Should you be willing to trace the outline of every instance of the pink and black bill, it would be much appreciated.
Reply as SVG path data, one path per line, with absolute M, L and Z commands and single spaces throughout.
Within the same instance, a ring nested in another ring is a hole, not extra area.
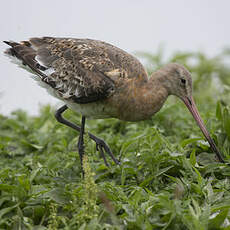
M 220 152 L 217 147 L 210 135 L 205 126 L 203 121 L 202 120 L 200 115 L 199 114 L 198 110 L 192 97 L 189 98 L 187 97 L 182 99 L 185 104 L 189 110 L 196 121 L 202 132 L 206 139 L 209 143 L 211 148 L 216 155 L 219 161 L 223 163 L 225 163 L 225 162 L 222 157 Z

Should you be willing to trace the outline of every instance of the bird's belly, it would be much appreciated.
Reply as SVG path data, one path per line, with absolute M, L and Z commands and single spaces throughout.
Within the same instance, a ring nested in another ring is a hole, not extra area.
M 64 102 L 69 108 L 78 113 L 90 119 L 100 119 L 116 117 L 116 108 L 111 107 L 107 101 L 107 103 L 104 101 L 100 101 L 91 103 L 83 104 L 78 104 L 74 102 L 67 100 L 63 99 L 57 92 L 56 90 L 52 88 L 42 81 L 41 80 L 38 76 L 34 75 L 31 77 L 37 81 L 40 86 L 46 89 L 49 94 Z
M 115 110 L 104 103 L 102 102 L 96 102 L 85 104 L 78 104 L 73 102 L 65 101 L 65 102 L 69 108 L 85 117 L 89 119 L 100 119 L 116 117 L 115 115 L 116 111 Z

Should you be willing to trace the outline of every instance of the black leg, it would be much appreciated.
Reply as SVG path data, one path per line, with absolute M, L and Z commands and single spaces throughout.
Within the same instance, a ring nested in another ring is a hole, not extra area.
M 91 139 L 95 141 L 96 145 L 97 152 L 98 151 L 99 151 L 106 165 L 108 166 L 107 160 L 106 160 L 104 151 L 105 152 L 111 157 L 116 164 L 120 164 L 120 162 L 115 158 L 107 144 L 101 139 L 97 137 L 90 133 L 88 133 L 88 134 Z M 64 118 L 63 119 L 62 113 L 68 109 L 67 105 L 64 105 L 56 111 L 55 116 L 58 122 L 59 122 L 66 125 L 66 126 L 70 127 L 75 130 L 79 132 L 81 132 L 81 127 L 78 126 L 72 123 Z
M 81 125 L 80 133 L 78 141 L 78 150 L 80 158 L 81 165 L 83 173 L 84 175 L 83 163 L 84 147 L 84 136 L 85 122 L 85 118 L 86 117 L 82 116 L 82 120 Z

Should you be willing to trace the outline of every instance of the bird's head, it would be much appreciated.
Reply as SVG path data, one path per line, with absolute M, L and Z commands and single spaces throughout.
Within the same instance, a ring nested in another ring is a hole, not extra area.
M 175 63 L 171 63 L 161 68 L 161 72 L 164 76 L 164 81 L 163 83 L 165 87 L 166 87 L 169 94 L 169 95 L 173 95 L 177 96 L 182 99 L 182 100 L 186 98 L 190 99 L 192 96 L 192 80 L 190 72 L 183 66 L 179 64 Z
M 169 95 L 174 95 L 178 97 L 182 100 L 193 116 L 205 137 L 209 143 L 212 149 L 216 154 L 218 158 L 221 162 L 224 162 L 219 151 L 216 146 L 214 142 L 210 136 L 200 116 L 195 103 L 192 96 L 192 80 L 190 72 L 183 66 L 179 64 L 175 63 L 171 63 L 161 68 L 163 69 L 160 69 L 161 76 L 160 78 L 162 82 L 161 83 L 167 90 Z

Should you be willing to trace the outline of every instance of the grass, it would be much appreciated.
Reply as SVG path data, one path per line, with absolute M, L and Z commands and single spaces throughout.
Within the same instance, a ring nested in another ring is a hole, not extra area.
M 78 134 L 72 130 L 56 122 L 53 114 L 55 109 L 48 106 L 42 107 L 39 117 L 32 117 L 19 110 L 14 112 L 8 117 L 0 115 L 0 229 L 30 229 L 37 230 L 52 229 L 79 230 L 116 229 L 147 229 L 205 230 L 230 229 L 230 169 L 229 165 L 218 163 L 208 144 L 186 108 L 176 99 L 172 97 L 167 102 L 163 109 L 151 119 L 143 122 L 135 123 L 124 122 L 113 119 L 88 121 L 86 129 L 103 138 L 110 146 L 117 158 L 121 160 L 121 166 L 117 166 L 109 159 L 111 166 L 106 167 L 99 155 L 93 142 L 86 136 L 86 155 L 84 159 L 85 179 L 81 176 L 79 157 L 76 149 Z M 194 96 L 201 114 L 211 134 L 225 158 L 229 163 L 230 155 L 230 70 L 224 63 L 230 54 L 229 49 L 213 58 L 209 58 L 201 53 L 175 53 L 167 62 L 176 61 L 186 65 L 192 73 L 194 84 Z M 162 52 L 155 55 L 141 53 L 150 72 L 154 69 L 164 64 Z M 80 123 L 80 116 L 70 111 L 64 115 L 75 123 Z

